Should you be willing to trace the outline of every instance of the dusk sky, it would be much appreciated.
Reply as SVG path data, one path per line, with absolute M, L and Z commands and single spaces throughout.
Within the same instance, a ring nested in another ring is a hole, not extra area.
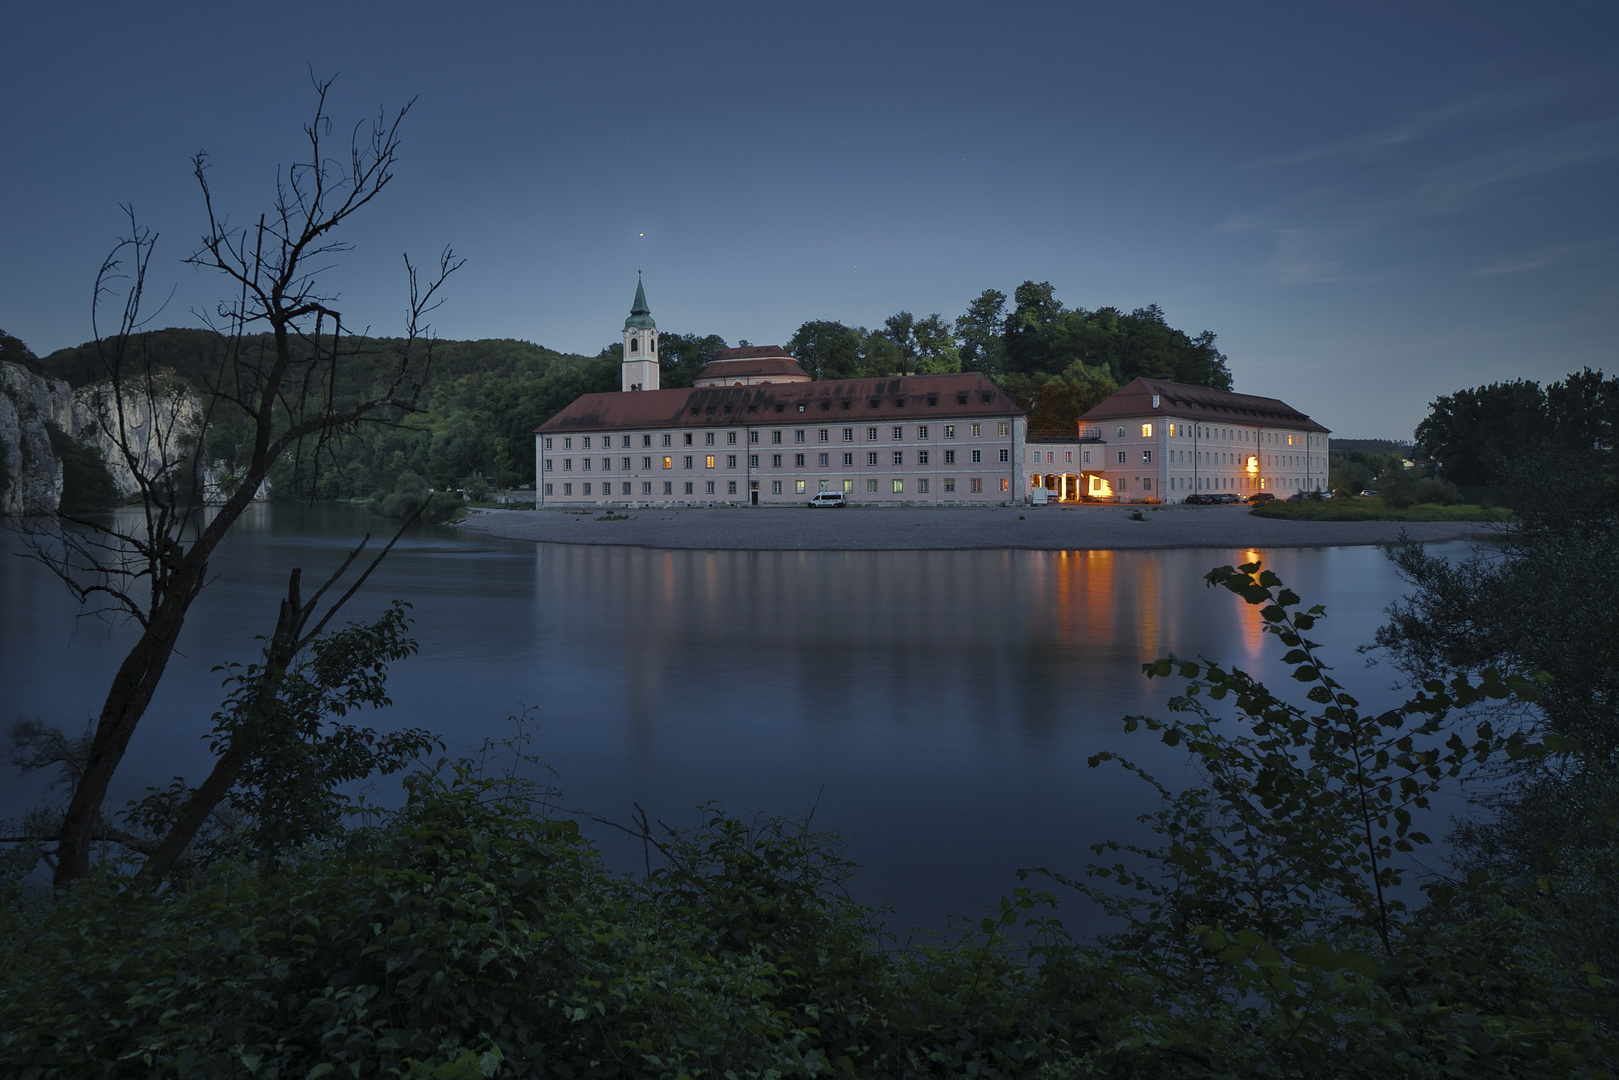
M 91 281 L 122 227 L 121 203 L 160 235 L 151 281 L 156 299 L 175 293 L 152 326 L 195 326 L 226 284 L 181 264 L 205 227 L 189 157 L 208 151 L 216 202 L 244 224 L 271 206 L 276 168 L 293 160 L 314 101 L 308 73 L 337 77 L 329 107 L 340 129 L 414 97 L 396 181 L 354 224 L 327 280 L 350 324 L 398 334 L 405 300 L 401 254 L 430 263 L 446 244 L 468 259 L 433 322 L 442 338 L 516 338 L 591 355 L 617 338 L 641 269 L 659 329 L 782 344 L 809 318 L 873 326 L 900 309 L 955 318 L 981 290 L 1048 280 L 1068 307 L 1161 305 L 1171 326 L 1216 332 L 1239 391 L 1280 397 L 1345 437 L 1408 437 L 1436 394 L 1505 378 L 1556 379 L 1583 366 L 1619 370 L 1619 3 L 1270 5 L 761 3 L 548 5 L 359 3 L 17 5 L 6 17 L 0 235 L 0 325 L 42 354 L 90 339 Z

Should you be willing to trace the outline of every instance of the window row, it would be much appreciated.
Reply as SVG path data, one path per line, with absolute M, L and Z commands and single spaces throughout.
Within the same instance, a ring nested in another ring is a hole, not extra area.
M 591 497 L 599 493 L 599 497 L 633 497 L 634 483 L 621 481 L 615 494 L 614 482 L 608 481 L 597 484 L 588 481 L 578 484 L 580 496 Z M 911 481 L 917 494 L 930 494 L 932 478 L 919 478 Z M 889 481 L 887 490 L 894 494 L 903 494 L 907 491 L 905 479 L 896 478 Z M 947 477 L 940 480 L 943 493 L 956 493 L 958 478 Z M 968 478 L 968 492 L 981 494 L 984 490 L 984 478 Z M 879 494 L 884 488 L 878 479 L 867 479 L 864 490 L 869 494 Z M 641 496 L 654 496 L 654 482 L 642 481 L 639 485 Z M 807 480 L 792 481 L 794 494 L 808 494 Z M 661 481 L 661 495 L 675 495 L 674 481 Z M 718 495 L 715 481 L 704 481 L 703 495 Z M 695 481 L 684 481 L 682 495 L 697 495 Z M 784 494 L 784 481 L 774 479 L 771 483 L 771 494 Z M 562 482 L 562 496 L 574 496 L 575 482 Z M 738 481 L 726 481 L 726 495 L 738 495 Z M 556 495 L 556 482 L 544 483 L 544 493 L 548 498 Z M 855 492 L 855 480 L 843 480 L 842 491 L 849 494 Z M 1003 478 L 999 480 L 999 491 L 1006 492 L 1010 487 L 1010 480 Z M 829 481 L 819 481 L 818 491 L 832 491 Z
M 548 436 L 544 438 L 544 450 L 554 450 L 559 439 L 563 450 L 575 449 L 575 439 L 579 440 L 579 450 L 593 450 L 593 439 L 604 450 L 613 448 L 614 434 L 596 436 Z M 982 437 L 985 424 L 980 421 L 964 425 L 950 424 L 938 425 L 945 439 L 957 438 L 957 427 L 967 427 L 970 438 Z M 702 445 L 715 446 L 720 432 L 681 432 L 681 445 L 693 446 L 698 435 L 702 435 Z M 887 429 L 889 441 L 905 441 L 904 425 L 892 425 Z M 921 441 L 930 439 L 933 425 L 920 424 L 915 426 L 915 439 Z M 879 441 L 883 429 L 879 426 L 869 426 L 864 429 L 864 441 Z M 856 442 L 857 428 L 845 427 L 840 430 L 840 442 Z M 809 429 L 793 429 L 791 441 L 800 445 L 808 441 Z M 824 443 L 832 441 L 832 428 L 816 429 L 815 442 Z M 788 431 L 784 429 L 769 431 L 771 444 L 783 444 Z M 996 436 L 1003 437 L 1010 436 L 1010 422 L 996 422 Z M 734 431 L 723 432 L 726 445 L 737 445 L 739 432 Z M 640 444 L 644 449 L 653 446 L 653 434 L 639 434 Z M 674 433 L 661 433 L 661 447 L 674 446 Z M 631 448 L 634 435 L 619 435 L 621 449 Z M 748 442 L 755 445 L 761 441 L 761 431 L 748 431 Z
M 718 467 L 719 456 L 715 455 L 680 455 L 681 468 L 689 470 L 697 468 L 712 469 Z M 666 470 L 675 468 L 676 456 L 664 455 L 659 458 L 644 456 L 639 459 L 642 471 L 652 471 L 657 464 Z M 915 465 L 926 466 L 931 464 L 931 450 L 913 450 Z M 904 466 L 905 450 L 890 451 L 888 462 L 889 466 Z M 826 468 L 832 465 L 832 454 L 827 451 L 816 454 L 816 466 Z M 879 451 L 870 451 L 865 454 L 865 464 L 871 468 L 879 465 Z M 947 449 L 942 451 L 944 465 L 957 463 L 957 450 Z M 770 468 L 784 468 L 785 454 L 770 454 Z M 793 468 L 807 468 L 807 453 L 793 454 Z M 562 458 L 560 472 L 575 472 L 576 458 Z M 738 454 L 724 455 L 724 468 L 731 469 L 738 468 Z M 594 458 L 579 458 L 578 471 L 593 471 Z M 852 467 L 855 463 L 853 452 L 844 452 L 840 455 L 842 467 Z M 971 463 L 982 463 L 984 459 L 982 449 L 971 449 L 968 453 Z M 613 472 L 614 458 L 602 457 L 599 471 Z M 624 457 L 619 460 L 619 471 L 631 471 L 633 458 Z M 759 469 L 762 455 L 750 454 L 748 464 L 749 469 Z M 1010 461 L 1010 448 L 999 448 L 998 459 L 1002 464 Z M 545 458 L 543 468 L 547 472 L 554 472 L 557 459 Z

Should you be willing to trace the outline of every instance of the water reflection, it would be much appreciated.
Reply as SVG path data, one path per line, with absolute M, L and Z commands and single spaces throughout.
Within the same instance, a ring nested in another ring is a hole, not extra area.
M 1332 616 L 1317 635 L 1351 669 L 1399 584 L 1375 549 L 1233 551 L 700 552 L 511 544 L 440 528 L 413 531 L 373 579 L 353 617 L 371 616 L 395 596 L 412 602 L 421 654 L 396 667 L 390 686 L 396 707 L 374 723 L 438 729 L 456 752 L 507 732 L 505 718 L 527 705 L 537 708 L 542 751 L 573 803 L 620 815 L 637 800 L 656 816 L 688 821 L 690 805 L 716 798 L 735 811 L 797 812 L 819 798 L 818 823 L 846 831 L 865 898 L 894 898 L 902 919 L 937 920 L 998 896 L 1025 865 L 1083 866 L 1096 839 L 1130 835 L 1148 793 L 1117 771 L 1086 769 L 1088 755 L 1121 745 L 1173 783 L 1186 774 L 1183 755 L 1146 739 L 1123 740 L 1120 717 L 1161 709 L 1171 685 L 1142 678 L 1140 664 L 1168 653 L 1238 662 L 1277 683 L 1257 610 L 1201 580 L 1212 566 L 1263 558 L 1310 603 L 1326 603 Z M 219 575 L 196 606 L 165 684 L 132 748 L 115 802 L 207 764 L 203 737 L 220 695 L 215 663 L 252 658 L 255 635 L 268 631 L 290 567 L 322 575 L 376 519 L 348 512 L 261 505 L 242 518 L 213 564 Z M 36 716 L 71 727 L 95 711 L 130 631 L 81 626 L 64 591 L 39 568 L 9 556 L 15 539 L 0 536 L 0 721 Z M 13 813 L 37 793 L 25 785 L 0 787 L 0 812 Z

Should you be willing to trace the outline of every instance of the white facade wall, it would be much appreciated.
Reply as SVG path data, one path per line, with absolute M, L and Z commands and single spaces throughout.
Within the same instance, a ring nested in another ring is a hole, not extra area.
M 1127 419 L 1106 421 L 1097 433 L 1107 441 L 1103 469 L 1116 495 L 1135 501 L 1181 501 L 1190 494 L 1231 493 L 1244 497 L 1265 490 L 1283 498 L 1299 491 L 1325 489 L 1328 475 L 1328 434 L 1297 429 L 1223 421 L 1208 422 L 1156 414 Z
M 1025 419 L 1020 415 L 959 418 L 807 423 L 777 422 L 772 424 L 576 432 L 558 431 L 536 436 L 537 502 L 549 506 L 704 505 L 796 505 L 820 491 L 843 491 L 851 504 L 1002 504 L 1023 499 L 1027 473 L 1024 461 Z

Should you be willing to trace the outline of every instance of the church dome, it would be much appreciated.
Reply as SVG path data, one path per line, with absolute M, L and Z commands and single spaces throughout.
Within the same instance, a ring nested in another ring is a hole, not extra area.
M 646 301 L 642 284 L 638 278 L 637 288 L 631 312 L 624 325 L 624 330 L 646 330 L 655 329 L 655 323 L 651 316 L 649 307 Z
M 811 378 L 802 368 L 797 360 L 779 346 L 747 346 L 723 350 L 712 360 L 706 363 L 693 382 L 694 387 L 810 382 Z

